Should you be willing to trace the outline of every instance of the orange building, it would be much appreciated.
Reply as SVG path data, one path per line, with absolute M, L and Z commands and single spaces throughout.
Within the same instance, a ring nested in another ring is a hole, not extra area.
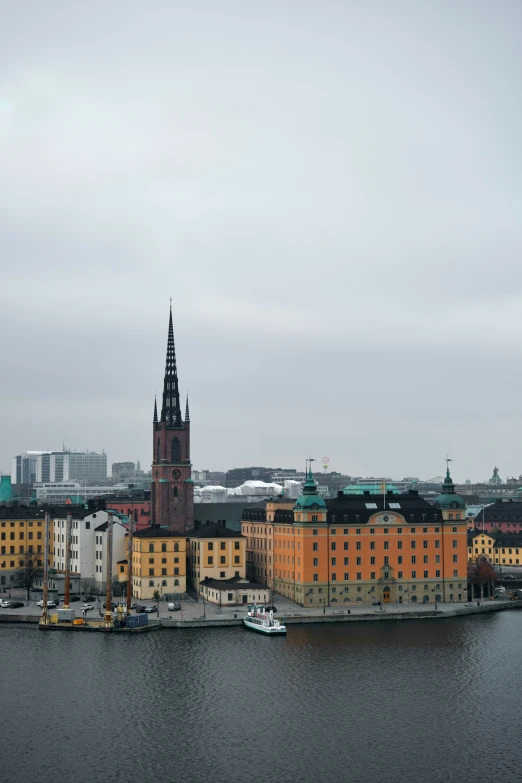
M 291 509 L 287 502 L 275 508 L 266 507 L 263 520 L 259 509 L 245 509 L 241 532 L 247 537 L 247 560 L 255 567 L 265 568 L 265 564 L 250 558 L 266 553 L 266 575 L 257 574 L 258 581 L 303 606 L 329 606 L 333 604 L 417 603 L 431 603 L 443 601 L 465 601 L 467 588 L 467 528 L 465 514 L 454 510 L 459 507 L 458 495 L 449 501 L 451 511 L 431 505 L 418 496 L 417 492 L 351 495 L 341 493 L 327 503 L 318 494 L 310 471 L 302 495 Z M 446 502 L 448 493 L 439 496 Z

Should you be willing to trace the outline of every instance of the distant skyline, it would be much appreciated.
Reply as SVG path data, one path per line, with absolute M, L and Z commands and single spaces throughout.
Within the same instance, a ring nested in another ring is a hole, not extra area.
M 170 299 L 172 295 L 180 389 L 190 393 L 193 467 L 224 469 L 252 464 L 300 467 L 308 455 L 329 456 L 331 469 L 354 475 L 443 475 L 447 452 L 456 481 L 489 479 L 496 463 L 503 479 L 522 474 L 520 389 L 522 385 L 522 113 L 518 82 L 522 67 L 522 5 L 515 0 L 343 1 L 250 4 L 233 0 L 193 3 L 120 1 L 107 4 L 28 0 L 24 5 L 2 1 L 0 33 L 0 238 L 2 253 L 2 356 L 0 470 L 7 473 L 16 452 L 63 444 L 107 452 L 109 463 L 140 458 L 144 470 L 151 465 L 154 392 L 161 394 Z

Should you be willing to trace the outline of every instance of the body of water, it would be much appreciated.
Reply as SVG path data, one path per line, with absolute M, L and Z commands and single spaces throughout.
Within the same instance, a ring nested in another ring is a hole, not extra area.
M 175 781 L 181 783 L 309 783 L 427 783 L 492 779 L 505 782 L 522 781 L 522 745 L 520 741 L 520 665 L 522 612 L 507 612 L 485 616 L 432 621 L 358 623 L 290 627 L 286 638 L 270 638 L 239 628 L 175 631 L 129 636 L 38 631 L 31 627 L 0 626 L 1 781 L 30 783 L 139 783 Z

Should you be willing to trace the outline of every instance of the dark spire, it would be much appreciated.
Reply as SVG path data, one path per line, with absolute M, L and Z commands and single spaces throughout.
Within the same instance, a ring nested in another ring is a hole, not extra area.
M 154 410 L 153 423 L 158 423 L 157 404 L 156 396 L 155 394 Z
M 189 406 L 188 397 L 188 393 L 187 391 L 186 402 L 185 421 L 187 423 L 191 422 L 190 421 Z
M 172 315 L 172 309 L 170 306 L 170 311 L 166 362 L 163 394 L 161 420 L 169 426 L 182 426 L 177 373 L 175 350 Z

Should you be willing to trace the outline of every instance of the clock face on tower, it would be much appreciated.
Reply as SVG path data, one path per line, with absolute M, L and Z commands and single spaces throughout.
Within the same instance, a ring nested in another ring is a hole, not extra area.
M 176 470 L 173 470 L 172 474 L 175 479 L 178 479 L 181 475 L 181 471 L 178 469 L 174 469 Z

